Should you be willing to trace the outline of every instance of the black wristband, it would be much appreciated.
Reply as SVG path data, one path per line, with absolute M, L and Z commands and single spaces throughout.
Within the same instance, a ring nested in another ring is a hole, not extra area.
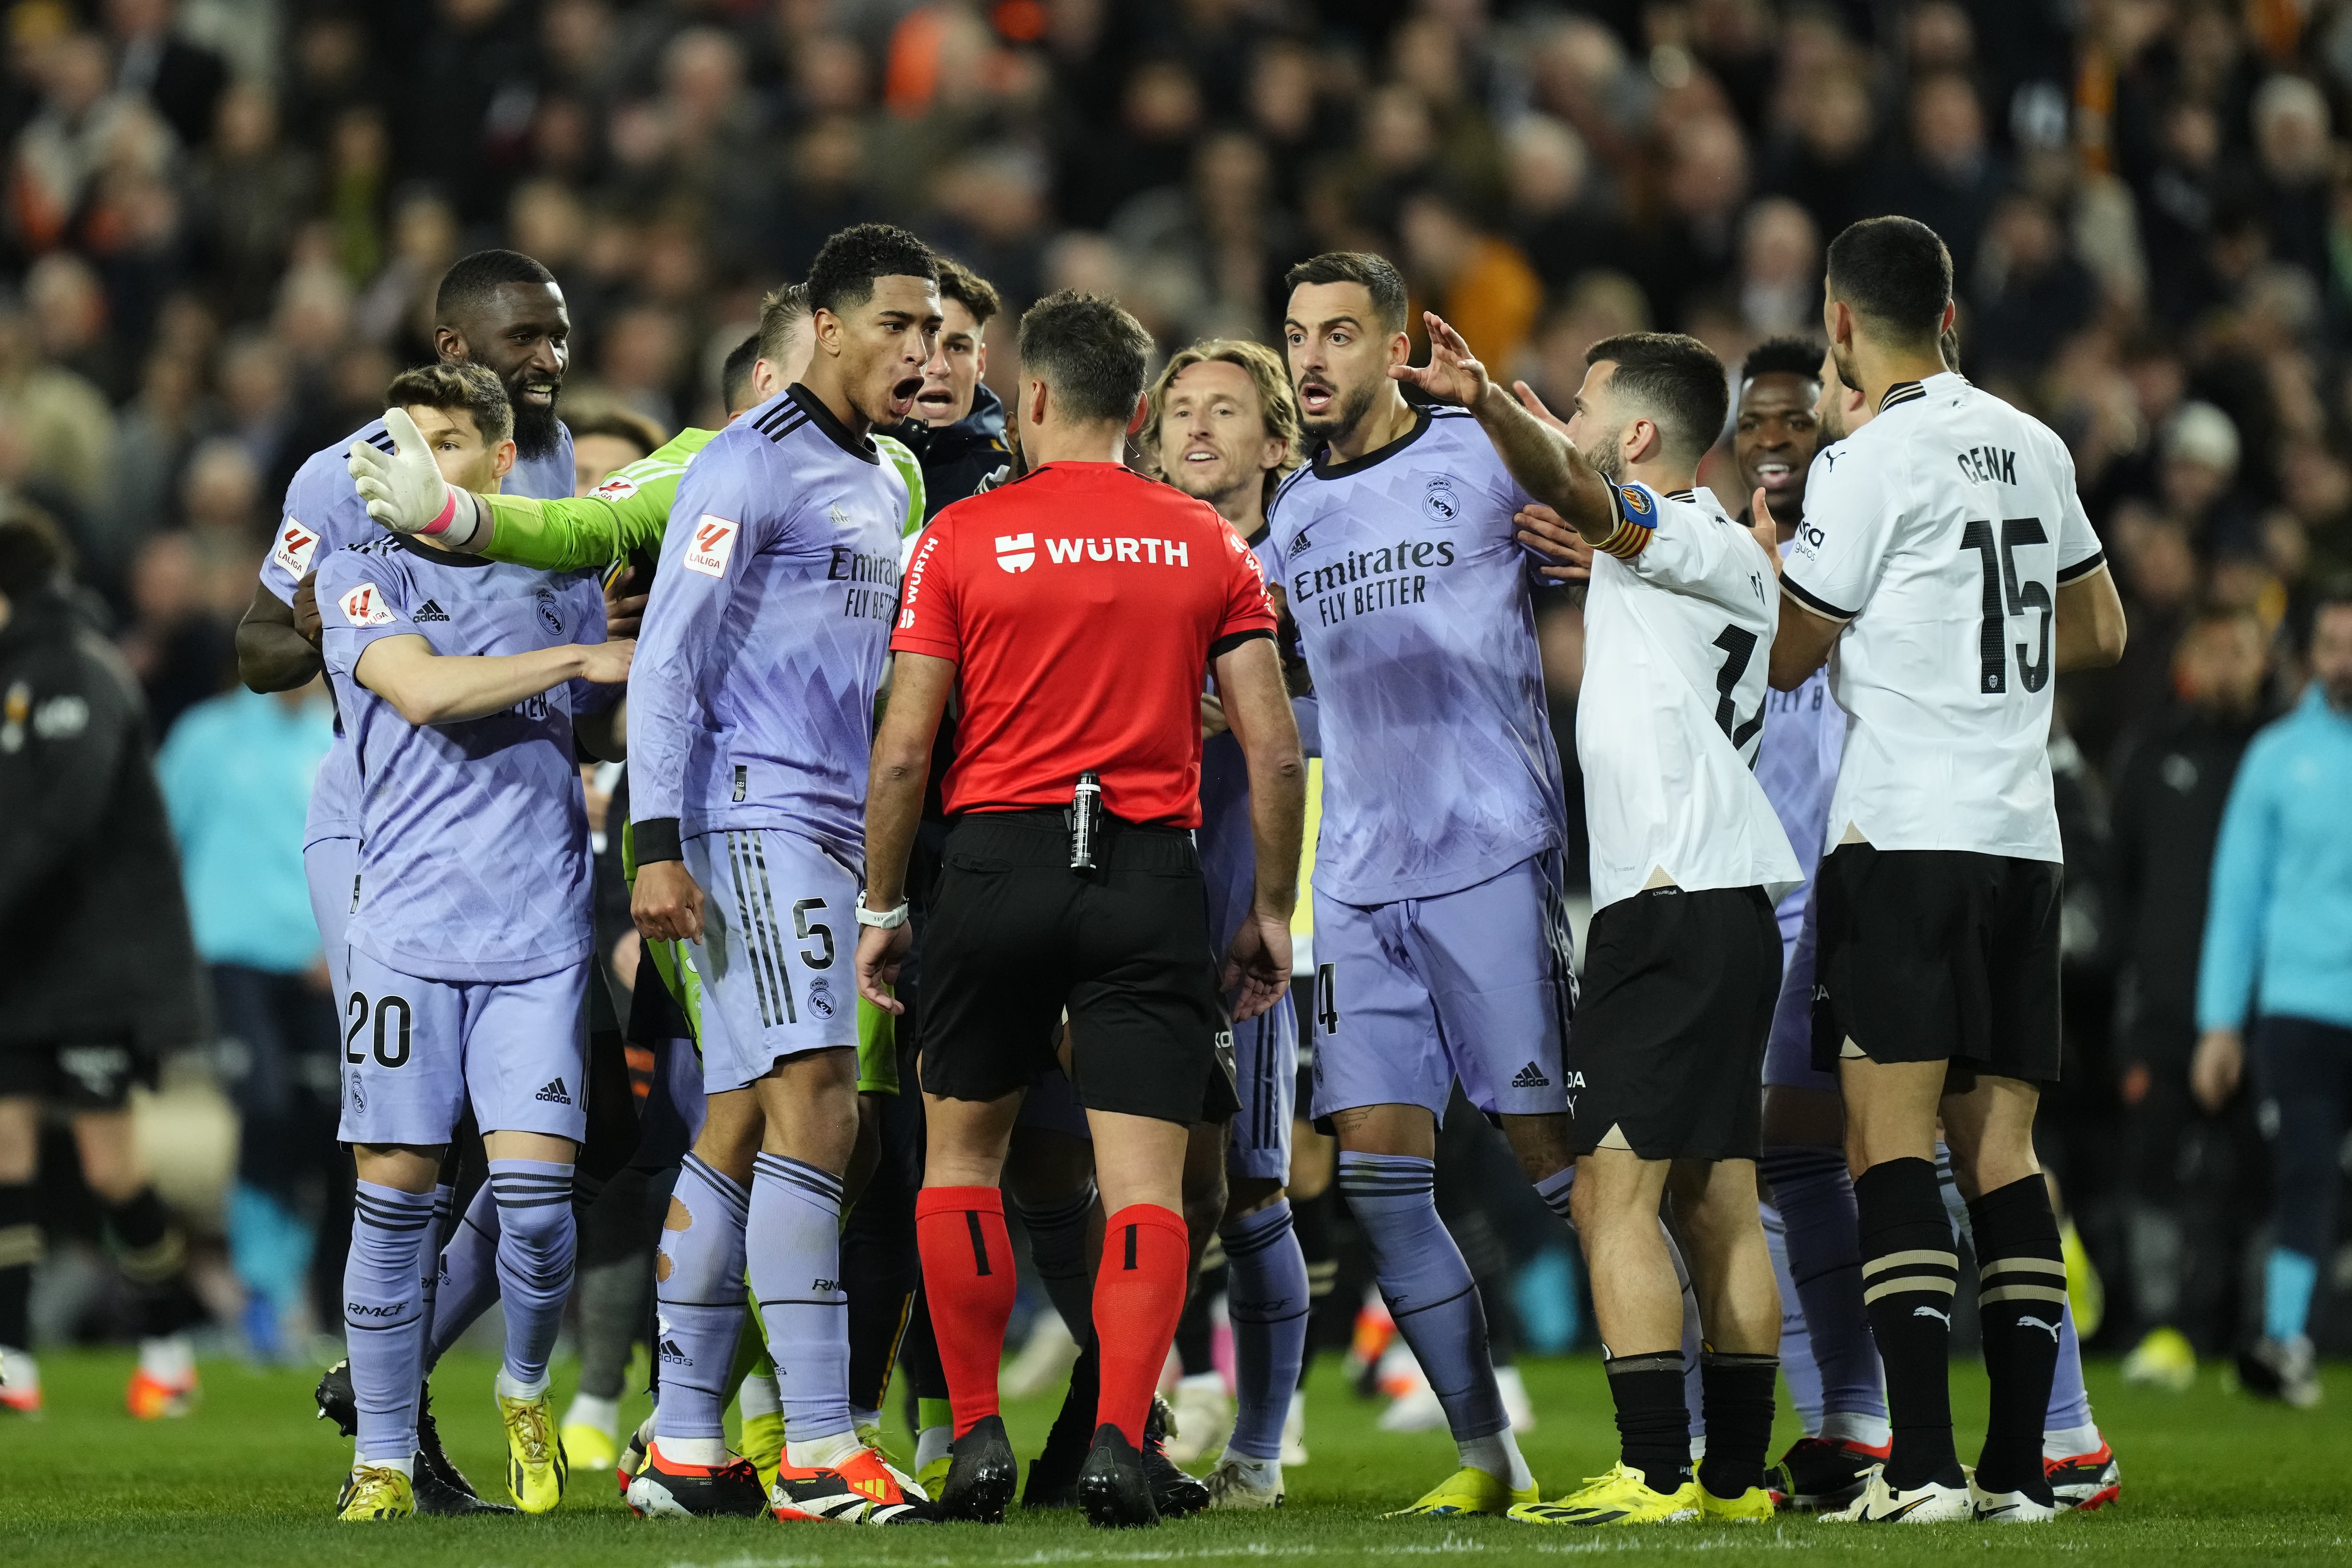
M 658 862 L 682 860 L 678 818 L 638 819 L 632 824 L 632 846 L 634 860 L 640 867 Z

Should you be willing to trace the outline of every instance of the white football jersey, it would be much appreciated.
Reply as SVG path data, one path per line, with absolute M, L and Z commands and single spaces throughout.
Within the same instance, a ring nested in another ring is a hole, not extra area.
M 2050 861 L 2063 859 L 2047 750 L 2053 691 L 2055 591 L 2101 567 L 2102 550 L 2076 493 L 2074 466 L 2065 444 L 2042 423 L 1950 373 L 1890 387 L 1870 424 L 1817 456 L 1808 481 L 1803 521 L 1786 563 L 1782 587 L 1809 609 L 1846 625 L 1830 663 L 1832 689 L 1851 723 L 1826 829 L 1826 848 L 1853 834 L 1884 849 L 1952 849 Z
M 1593 905 L 1598 910 L 1666 880 L 1686 890 L 1760 886 L 1776 900 L 1802 877 L 1777 815 L 1752 772 L 1763 729 L 1769 655 L 1779 611 L 1771 564 L 1750 535 L 1704 489 L 1662 495 L 1643 485 L 1620 486 L 1619 503 L 1636 524 L 1645 512 L 1655 520 L 1650 542 L 1630 560 L 1596 552 L 1586 605 L 1586 663 L 1577 714 L 1577 741 L 1585 777 Z

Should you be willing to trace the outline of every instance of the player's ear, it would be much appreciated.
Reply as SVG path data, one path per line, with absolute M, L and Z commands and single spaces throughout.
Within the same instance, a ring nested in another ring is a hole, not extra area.
M 977 374 L 984 378 L 987 369 L 988 362 L 987 344 L 983 334 L 977 343 L 975 359 Z
M 1042 379 L 1033 379 L 1028 383 L 1027 411 L 1026 424 L 1042 426 L 1046 416 L 1049 400 L 1047 385 Z
M 517 447 L 512 438 L 499 441 L 490 453 L 493 477 L 502 479 L 509 474 L 517 459 Z
M 1825 333 L 1832 345 L 1847 342 L 1851 334 L 1850 313 L 1845 306 L 1833 296 L 1825 294 L 1823 314 Z
M 1393 366 L 1411 363 L 1412 342 L 1408 333 L 1401 329 L 1391 334 L 1388 348 L 1388 363 Z
M 1648 461 L 1658 456 L 1664 443 L 1663 433 L 1655 422 L 1646 418 L 1635 418 L 1627 424 L 1622 440 L 1622 455 L 1629 465 Z

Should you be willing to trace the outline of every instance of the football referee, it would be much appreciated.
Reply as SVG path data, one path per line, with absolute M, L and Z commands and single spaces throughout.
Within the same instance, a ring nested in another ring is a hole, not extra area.
M 943 784 L 950 826 L 925 938 L 921 1077 L 929 1131 L 926 1184 L 918 1202 L 919 1250 L 954 1414 L 953 1460 L 938 1505 L 947 1518 L 1000 1520 L 1017 1471 L 998 1413 L 996 1375 L 1015 1281 L 997 1182 L 1016 1114 L 1067 1013 L 1072 1046 L 1066 1070 L 1087 1113 L 1108 1226 L 1093 1303 L 1101 1362 L 1097 1426 L 1078 1493 L 1097 1526 L 1158 1521 L 1138 1455 L 1149 1404 L 1187 1292 L 1190 1252 L 1180 1189 L 1189 1124 L 1230 1116 L 1234 1107 L 1225 1017 L 1255 1017 L 1285 996 L 1303 812 L 1304 761 L 1273 637 L 1276 620 L 1255 555 L 1211 507 L 1120 463 L 1146 381 L 1150 335 L 1111 300 L 1065 291 L 1036 304 L 1020 322 L 1018 422 L 1027 476 L 942 510 L 922 538 L 904 582 L 891 693 L 872 758 L 858 978 L 861 993 L 896 1013 L 888 987 L 908 948 L 905 876 L 937 726 L 951 691 L 960 701 L 959 746 Z M 1248 766 L 1257 871 L 1253 904 L 1218 972 L 1192 829 L 1199 823 L 1200 695 L 1212 676 Z

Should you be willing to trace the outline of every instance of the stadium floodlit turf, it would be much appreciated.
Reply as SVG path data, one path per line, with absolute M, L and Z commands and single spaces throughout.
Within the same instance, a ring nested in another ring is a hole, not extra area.
M 329 1515 L 350 1446 L 307 1413 L 312 1374 L 206 1363 L 205 1402 L 189 1419 L 144 1425 L 121 1413 L 126 1356 L 58 1353 L 42 1358 L 49 1409 L 39 1420 L 0 1419 L 0 1561 L 17 1568 L 103 1564 L 110 1568 L 271 1568 L 348 1563 L 359 1568 L 777 1568 L 869 1563 L 940 1564 L 1323 1563 L 1531 1562 L 1595 1552 L 1622 1562 L 1696 1553 L 1709 1567 L 1812 1560 L 1928 1563 L 2000 1561 L 2344 1563 L 2352 1559 L 2351 1426 L 2339 1405 L 2298 1413 L 2224 1394 L 2210 1371 L 2183 1396 L 2126 1388 L 2107 1366 L 2093 1369 L 2093 1395 L 2125 1469 L 2120 1506 L 2027 1530 L 1958 1525 L 1854 1530 L 1792 1516 L 1762 1527 L 1680 1526 L 1573 1534 L 1487 1520 L 1381 1521 L 1376 1512 L 1405 1503 L 1452 1469 L 1452 1447 L 1441 1435 L 1391 1436 L 1376 1430 L 1377 1405 L 1356 1402 L 1328 1366 L 1313 1384 L 1308 1436 L 1312 1463 L 1289 1474 L 1289 1506 L 1277 1514 L 1205 1515 L 1143 1533 L 1094 1533 L 1073 1513 L 1013 1518 L 1008 1526 L 875 1530 L 750 1521 L 635 1521 L 622 1509 L 609 1474 L 575 1474 L 564 1508 L 542 1519 L 420 1520 L 383 1526 L 340 1526 Z M 1597 1359 L 1526 1364 L 1541 1423 L 1524 1446 L 1548 1496 L 1606 1468 L 1615 1450 L 1605 1386 Z M 487 1494 L 502 1476 L 503 1451 L 489 1396 L 490 1362 L 454 1355 L 436 1377 L 436 1406 L 452 1452 Z M 1965 1368 L 1955 1380 L 1962 1432 L 1981 1430 L 1982 1375 Z M 1024 1457 L 1039 1443 L 1052 1409 L 1034 1401 L 1007 1412 Z M 2337 1398 L 2352 1397 L 2352 1368 L 2336 1367 Z M 568 1394 L 572 1368 L 558 1365 L 557 1390 Z

